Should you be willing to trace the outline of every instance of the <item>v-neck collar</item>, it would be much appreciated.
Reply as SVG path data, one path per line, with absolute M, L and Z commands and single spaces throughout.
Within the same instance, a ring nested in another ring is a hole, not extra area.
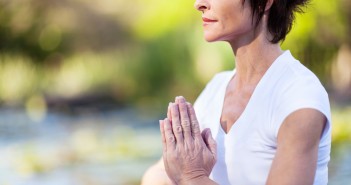
M 225 88 L 221 90 L 221 95 L 220 99 L 221 101 L 218 108 L 219 112 L 217 117 L 218 125 L 218 131 L 223 133 L 222 134 L 225 136 L 229 136 L 233 132 L 241 127 L 245 126 L 249 126 L 250 118 L 255 117 L 253 116 L 249 117 L 249 115 L 245 115 L 250 111 L 252 102 L 255 102 L 255 99 L 259 97 L 262 86 L 264 86 L 266 82 L 272 74 L 274 71 L 274 69 L 280 66 L 281 60 L 287 56 L 291 56 L 291 54 L 289 50 L 283 52 L 280 56 L 279 55 L 267 70 L 259 81 L 254 90 L 245 108 L 241 114 L 231 127 L 227 133 L 223 130 L 220 120 L 222 115 L 223 108 L 225 97 L 226 91 L 230 81 L 234 77 L 236 73 L 236 69 L 234 69 L 230 75 L 229 75 L 224 84 L 221 88 Z

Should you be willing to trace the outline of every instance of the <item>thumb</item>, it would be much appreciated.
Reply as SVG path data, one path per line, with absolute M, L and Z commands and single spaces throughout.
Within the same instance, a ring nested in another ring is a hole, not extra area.
M 211 152 L 215 157 L 217 153 L 217 146 L 216 142 L 212 136 L 211 130 L 208 128 L 204 130 L 202 134 L 203 138 L 204 141 L 207 147 Z

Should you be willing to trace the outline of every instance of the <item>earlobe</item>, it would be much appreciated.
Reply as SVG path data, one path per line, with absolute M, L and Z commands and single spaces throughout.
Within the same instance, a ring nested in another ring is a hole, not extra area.
M 265 5 L 265 10 L 263 11 L 268 11 L 272 6 L 275 0 L 267 0 L 266 7 Z

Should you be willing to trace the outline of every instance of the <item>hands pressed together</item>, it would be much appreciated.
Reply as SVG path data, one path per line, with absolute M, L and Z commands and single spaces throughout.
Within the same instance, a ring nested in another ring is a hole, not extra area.
M 196 117 L 195 112 L 191 104 L 187 102 L 184 97 L 176 97 L 175 102 L 169 104 L 167 116 L 164 120 L 160 120 L 160 128 L 162 137 L 163 149 L 163 158 L 166 171 L 169 177 L 174 184 L 215 184 L 214 182 L 208 179 L 208 177 L 211 172 L 213 167 L 216 162 L 216 142 L 212 137 L 210 129 L 206 129 L 202 132 L 200 131 L 199 124 Z

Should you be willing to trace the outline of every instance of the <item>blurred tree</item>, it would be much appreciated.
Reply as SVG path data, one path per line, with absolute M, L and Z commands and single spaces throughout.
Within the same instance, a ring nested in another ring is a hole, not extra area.
M 38 64 L 42 64 L 43 76 L 30 78 L 39 80 L 36 86 L 41 93 L 60 96 L 64 93 L 76 96 L 103 91 L 123 101 L 134 102 L 152 102 L 156 100 L 182 94 L 194 99 L 210 76 L 219 70 L 231 68 L 233 57 L 231 52 L 216 44 L 207 44 L 203 41 L 201 27 L 201 13 L 193 8 L 193 1 L 185 0 L 174 1 L 144 0 L 129 1 L 125 0 L 106 0 L 96 1 L 74 0 L 0 0 L 0 54 L 29 57 L 33 60 L 22 60 Z M 350 1 L 346 0 L 325 1 L 321 0 L 312 0 L 304 15 L 297 14 L 296 24 L 281 46 L 286 49 L 290 49 L 297 58 L 318 75 L 322 82 L 327 83 L 330 76 L 331 64 L 343 44 L 350 45 L 351 24 Z M 6 59 L 15 57 L 2 57 L 7 60 L 0 62 L 7 63 L 14 62 Z M 0 81 L 8 83 L 6 79 L 0 77 Z M 4 96 L 0 92 L 0 100 Z
M 335 57 L 341 45 L 346 42 L 348 35 L 346 28 L 347 22 L 344 11 L 340 11 L 343 5 L 340 0 L 331 1 L 317 0 L 312 0 L 308 7 L 304 9 L 306 13 L 296 15 L 296 20 L 292 30 L 287 37 L 286 41 L 283 43 L 283 47 L 291 50 L 298 59 L 314 72 L 319 77 L 321 81 L 325 83 L 329 82 L 330 74 L 330 66 L 332 61 Z
M 35 61 L 41 63 L 45 61 L 52 54 L 72 55 L 80 51 L 88 50 L 101 51 L 108 50 L 117 46 L 121 46 L 131 39 L 127 32 L 119 22 L 110 16 L 101 14 L 89 6 L 78 1 L 68 0 L 48 0 L 44 1 L 38 0 L 25 0 L 21 1 L 17 0 L 12 1 L 8 0 L 2 0 L 0 3 L 0 38 L 2 42 L 0 44 L 0 51 L 10 53 L 21 53 L 30 57 Z

